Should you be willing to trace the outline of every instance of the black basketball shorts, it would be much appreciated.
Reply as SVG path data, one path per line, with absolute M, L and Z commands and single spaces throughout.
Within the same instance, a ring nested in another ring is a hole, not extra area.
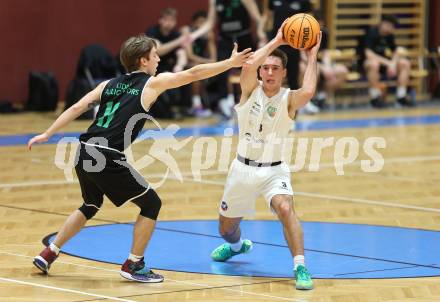
M 86 204 L 92 204 L 99 208 L 101 207 L 104 195 L 108 197 L 112 203 L 118 207 L 126 202 L 144 194 L 149 189 L 149 185 L 141 175 L 131 166 L 127 162 L 124 154 L 116 151 L 106 149 L 99 147 L 95 147 L 81 143 L 77 151 L 77 155 L 78 161 L 75 167 L 81 189 L 83 199 Z

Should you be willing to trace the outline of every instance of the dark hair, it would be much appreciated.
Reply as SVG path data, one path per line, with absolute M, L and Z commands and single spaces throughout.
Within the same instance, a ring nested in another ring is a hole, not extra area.
M 151 50 L 155 47 L 157 47 L 157 42 L 153 39 L 148 37 L 144 34 L 139 34 L 139 35 L 131 37 L 124 42 L 121 47 L 120 56 L 120 60 L 122 64 L 128 72 L 132 72 L 139 69 L 140 62 L 140 58 L 144 57 L 148 59 L 150 55 Z
M 386 15 L 382 15 L 382 20 L 381 18 L 382 23 L 384 21 L 392 23 L 395 26 L 397 26 L 399 23 L 397 18 L 393 15 L 388 15 L 388 14 Z
M 268 56 L 272 56 L 280 58 L 280 59 L 282 63 L 282 67 L 286 69 L 287 63 L 288 58 L 285 52 L 280 49 L 276 49 Z
M 168 16 L 176 17 L 177 15 L 177 10 L 175 8 L 169 7 L 167 8 L 165 8 L 161 13 L 161 17 Z
M 322 11 L 320 10 L 315 10 L 313 13 L 314 16 L 316 20 L 321 21 L 325 21 L 324 15 Z
M 203 18 L 207 18 L 207 12 L 203 10 L 200 10 L 193 14 L 193 15 L 191 19 L 193 21 L 197 20 L 197 19 L 202 17 Z

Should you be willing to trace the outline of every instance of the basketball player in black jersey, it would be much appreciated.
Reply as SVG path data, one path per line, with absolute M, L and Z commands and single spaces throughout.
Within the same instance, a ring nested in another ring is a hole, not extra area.
M 143 254 L 154 229 L 162 202 L 155 192 L 136 170 L 127 163 L 123 151 L 133 142 L 144 125 L 148 110 L 162 92 L 219 74 L 231 68 L 242 66 L 252 53 L 247 49 L 237 53 L 237 44 L 228 59 L 216 63 L 202 64 L 181 72 L 155 74 L 160 59 L 157 53 L 156 41 L 142 34 L 129 38 L 122 46 L 120 58 L 128 73 L 104 82 L 86 95 L 74 105 L 60 115 L 56 121 L 43 133 L 32 138 L 28 143 L 29 150 L 34 143 L 44 143 L 55 133 L 96 104 L 100 104 L 96 119 L 84 134 L 80 135 L 80 145 L 77 152 L 78 163 L 75 167 L 84 201 L 81 207 L 69 216 L 57 234 L 55 240 L 38 255 L 34 259 L 34 265 L 46 273 L 58 255 L 60 248 L 71 238 L 80 231 L 87 221 L 93 217 L 101 207 L 104 194 L 118 207 L 129 200 L 140 207 L 140 213 L 134 225 L 133 241 L 130 255 L 121 268 L 121 276 L 127 279 L 140 282 L 163 282 L 163 276 L 154 273 L 145 266 Z

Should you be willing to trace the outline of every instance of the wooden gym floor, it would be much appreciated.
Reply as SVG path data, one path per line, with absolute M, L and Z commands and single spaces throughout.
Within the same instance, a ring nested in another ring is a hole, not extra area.
M 54 165 L 55 144 L 35 146 L 31 153 L 23 144 L 0 146 L 1 161 L 0 178 L 0 266 L 0 301 L 165 301 L 307 301 L 312 302 L 405 301 L 440 301 L 440 278 L 354 279 L 316 279 L 314 291 L 295 291 L 293 279 L 239 277 L 166 271 L 157 271 L 165 276 L 165 282 L 151 285 L 128 282 L 118 276 L 119 266 L 84 259 L 62 254 L 53 266 L 49 275 L 42 275 L 32 264 L 32 257 L 39 253 L 43 246 L 40 240 L 47 235 L 55 232 L 68 215 L 82 203 L 78 183 L 66 181 L 63 172 Z M 295 208 L 303 221 L 335 222 L 405 227 L 440 231 L 440 123 L 422 124 L 416 123 L 411 125 L 394 125 L 382 127 L 347 128 L 299 132 L 294 135 L 303 138 L 354 137 L 362 143 L 368 136 L 383 137 L 387 143 L 387 148 L 380 150 L 385 160 L 384 168 L 379 173 L 364 173 L 360 167 L 360 160 L 366 156 L 361 152 L 358 160 L 344 167 L 344 176 L 337 176 L 333 164 L 333 148 L 324 149 L 319 171 L 313 172 L 303 169 L 291 175 L 296 193 Z M 203 172 L 201 182 L 193 179 L 190 162 L 194 139 L 180 151 L 171 153 L 177 161 L 185 181 L 181 182 L 171 177 L 157 191 L 164 202 L 159 220 L 217 219 L 217 209 L 226 175 L 215 166 Z M 312 117 L 300 117 L 300 121 L 357 119 L 399 117 L 440 116 L 440 107 L 424 107 L 410 110 L 398 109 L 327 113 Z M 56 116 L 52 113 L 46 114 L 0 115 L 0 137 L 37 133 L 46 129 Z M 133 222 L 138 210 L 130 204 L 118 209 L 105 200 L 103 208 L 87 225 L 103 225 L 106 221 Z M 158 161 L 140 171 L 149 181 L 160 179 L 166 167 Z M 274 218 L 260 199 L 257 204 L 257 213 L 253 219 L 270 220 Z M 88 126 L 88 122 L 77 121 L 68 126 L 65 132 L 81 132 Z M 148 147 L 148 141 L 135 146 L 135 154 L 140 157 Z M 186 121 L 180 126 L 208 125 L 211 121 Z M 406 243 L 411 249 L 411 242 Z

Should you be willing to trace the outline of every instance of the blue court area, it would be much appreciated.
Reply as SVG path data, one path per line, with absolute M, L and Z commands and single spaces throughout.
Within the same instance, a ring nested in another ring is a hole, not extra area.
M 399 126 L 440 124 L 440 115 L 421 115 L 419 116 L 400 116 L 381 118 L 350 119 L 332 120 L 305 120 L 296 122 L 296 131 L 314 131 L 338 129 L 357 128 L 395 127 Z M 232 127 L 234 135 L 238 133 L 238 129 L 236 125 L 232 126 L 222 123 L 216 125 L 185 127 L 179 128 L 177 132 L 171 131 L 165 128 L 161 130 L 153 129 L 147 129 L 142 131 L 140 135 L 143 139 L 154 138 L 154 139 L 170 137 L 186 137 L 193 136 L 197 137 L 204 136 L 223 136 L 226 130 Z M 29 139 L 37 134 L 23 134 L 21 135 L 10 135 L 0 136 L 0 146 L 26 145 Z M 80 132 L 71 132 L 67 133 L 58 133 L 52 136 L 46 144 L 55 144 L 64 137 L 79 138 Z
M 395 278 L 433 276 L 440 276 L 440 232 L 416 229 L 355 224 L 312 222 L 303 222 L 305 237 L 307 266 L 315 278 L 361 279 L 368 278 Z M 252 221 L 246 220 L 241 223 L 243 238 L 251 239 L 255 244 L 251 253 L 237 256 L 224 263 L 213 262 L 210 258 L 211 251 L 224 242 L 217 233 L 218 225 L 217 221 L 160 221 L 145 255 L 147 264 L 153 268 L 174 271 L 227 275 L 288 278 L 293 277 L 293 262 L 283 236 L 281 224 L 277 221 Z M 76 256 L 93 260 L 117 264 L 122 264 L 127 257 L 131 244 L 132 224 L 111 224 L 87 227 L 63 247 L 62 252 Z M 52 241 L 54 237 L 53 233 L 46 240 Z

